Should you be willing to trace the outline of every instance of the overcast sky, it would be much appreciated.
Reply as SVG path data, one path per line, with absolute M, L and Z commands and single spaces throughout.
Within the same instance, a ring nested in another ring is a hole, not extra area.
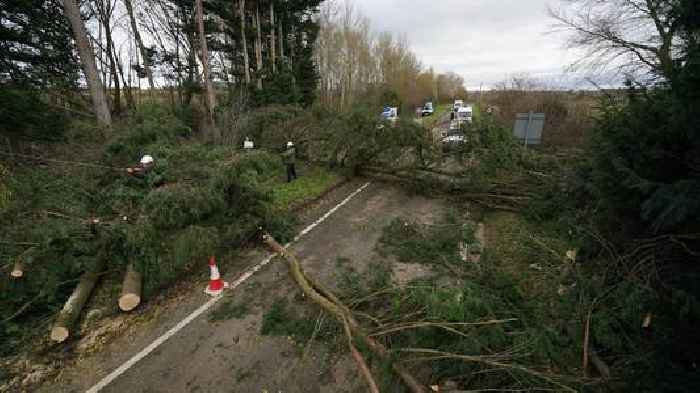
M 576 60 L 575 53 L 564 49 L 564 35 L 551 33 L 552 20 L 547 15 L 547 4 L 557 5 L 559 0 L 351 0 L 354 5 L 372 21 L 373 30 L 405 33 L 414 51 L 426 66 L 433 66 L 437 72 L 453 71 L 464 77 L 466 86 L 470 89 L 478 89 L 482 82 L 486 88 L 504 80 L 509 75 L 525 73 L 533 77 L 561 81 L 566 80 L 567 85 L 574 84 L 581 79 L 578 75 L 564 74 L 566 67 Z

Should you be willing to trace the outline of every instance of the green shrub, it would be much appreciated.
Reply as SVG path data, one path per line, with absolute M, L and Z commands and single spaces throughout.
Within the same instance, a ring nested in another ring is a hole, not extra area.
M 697 126 L 700 122 L 697 117 L 697 111 L 688 107 L 691 103 L 669 91 L 660 90 L 645 92 L 630 90 L 629 105 L 621 108 L 606 104 L 597 125 L 594 141 L 589 151 L 593 158 L 593 178 L 599 198 L 603 198 L 611 213 L 620 215 L 630 222 L 629 227 L 639 226 L 650 229 L 649 234 L 680 228 L 688 224 L 692 226 L 697 223 L 696 217 L 700 214 L 700 203 L 696 197 L 700 192 L 700 180 L 696 168 L 695 156 L 700 149 L 700 134 Z
M 3 87 L 0 91 L 0 133 L 15 138 L 29 138 L 33 140 L 57 140 L 62 138 L 68 123 L 68 118 L 64 111 L 55 110 L 48 106 L 40 94 L 34 90 L 24 89 L 16 89 Z

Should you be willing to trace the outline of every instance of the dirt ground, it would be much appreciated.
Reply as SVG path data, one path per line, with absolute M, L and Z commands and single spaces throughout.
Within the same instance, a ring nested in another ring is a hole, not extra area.
M 102 392 L 164 393 L 193 392 L 291 392 L 307 393 L 364 392 L 366 388 L 345 350 L 333 351 L 323 344 L 301 345 L 284 336 L 262 336 L 260 332 L 263 316 L 276 299 L 297 297 L 298 291 L 288 276 L 285 264 L 278 258 L 239 287 L 224 295 L 247 306 L 238 317 L 211 322 L 208 314 L 215 313 L 228 299 L 222 300 L 205 314 L 196 319 L 102 390 Z M 337 264 L 338 260 L 351 261 L 355 270 L 361 272 L 371 263 L 383 263 L 375 248 L 384 227 L 399 216 L 428 223 L 438 219 L 446 207 L 443 202 L 420 196 L 410 196 L 398 187 L 374 182 L 320 225 L 292 246 L 292 250 L 299 256 L 307 272 L 330 288 L 336 288 L 342 271 Z M 106 343 L 97 352 L 84 354 L 79 360 L 66 365 L 56 377 L 44 383 L 38 392 L 84 392 L 208 300 L 203 291 L 205 282 L 180 291 L 178 297 L 146 306 L 141 315 L 122 329 L 118 337 Z M 364 181 L 356 180 L 336 189 L 315 205 L 308 208 L 301 220 L 307 224 L 315 220 L 360 186 Z M 228 281 L 233 281 L 248 267 L 256 264 L 268 254 L 267 250 L 259 248 L 247 251 L 223 274 Z M 399 266 L 395 271 L 394 281 L 400 285 L 408 268 Z M 408 274 L 428 274 L 427 270 Z

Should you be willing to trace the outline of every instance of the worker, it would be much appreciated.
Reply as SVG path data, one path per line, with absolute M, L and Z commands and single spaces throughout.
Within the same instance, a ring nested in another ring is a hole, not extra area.
M 292 141 L 288 141 L 286 149 L 283 155 L 283 159 L 286 166 L 287 172 L 288 183 L 297 178 L 295 168 L 296 150 L 294 145 Z
M 147 154 L 142 157 L 139 163 L 136 167 L 130 167 L 126 169 L 129 174 L 139 177 L 143 177 L 153 168 L 154 164 L 154 160 L 152 156 Z
M 249 149 L 253 149 L 254 147 L 254 142 L 249 138 L 251 137 L 246 136 L 244 141 L 243 148 L 247 150 Z

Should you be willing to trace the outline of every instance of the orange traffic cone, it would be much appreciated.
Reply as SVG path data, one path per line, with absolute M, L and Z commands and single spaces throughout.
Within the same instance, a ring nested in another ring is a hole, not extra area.
M 216 265 L 216 260 L 214 256 L 211 256 L 209 260 L 210 274 L 210 279 L 208 287 L 205 289 L 205 293 L 211 296 L 217 296 L 221 294 L 225 288 L 228 288 L 229 284 L 221 279 L 219 271 Z

